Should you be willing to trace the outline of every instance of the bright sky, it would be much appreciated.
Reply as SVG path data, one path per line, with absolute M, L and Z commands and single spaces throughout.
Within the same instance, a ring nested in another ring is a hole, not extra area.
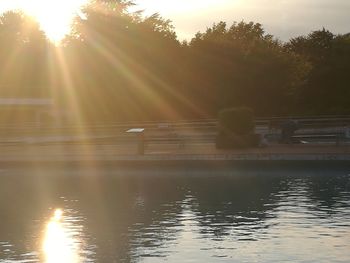
M 59 42 L 70 30 L 71 23 L 73 19 L 80 9 L 80 7 L 89 0 L 0 0 L 0 11 L 4 11 L 14 9 L 20 9 L 32 16 L 36 18 L 40 24 L 42 29 L 46 32 L 47 36 L 54 42 Z
M 141 9 L 146 9 L 148 14 L 158 12 L 163 16 L 172 20 L 175 27 L 180 38 L 191 38 L 196 32 L 205 30 L 207 26 L 211 26 L 215 22 L 223 20 L 229 23 L 243 20 L 248 22 L 251 21 L 262 23 L 267 31 L 283 40 L 287 40 L 291 37 L 309 33 L 310 31 L 325 28 L 330 30 L 335 33 L 346 33 L 350 32 L 350 0 L 175 0 L 136 0 Z
M 180 39 L 190 39 L 196 32 L 205 30 L 207 26 L 211 26 L 215 22 L 222 20 L 230 23 L 243 20 L 248 22 L 251 21 L 262 23 L 267 31 L 283 40 L 287 40 L 291 37 L 308 33 L 313 30 L 321 29 L 323 27 L 330 30 L 335 33 L 346 33 L 350 32 L 350 0 L 134 0 L 138 5 L 137 9 L 144 9 L 147 15 L 158 12 L 164 17 L 172 20 Z M 69 30 L 69 25 L 80 6 L 89 0 L 0 0 L 0 11 L 12 8 L 21 7 L 34 16 L 37 17 L 42 27 L 47 33 L 52 40 L 56 41 L 63 37 Z

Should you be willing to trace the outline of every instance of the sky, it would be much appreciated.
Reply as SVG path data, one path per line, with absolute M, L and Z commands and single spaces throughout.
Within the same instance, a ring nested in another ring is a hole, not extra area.
M 137 5 L 135 8 L 139 10 L 145 10 L 145 14 L 148 15 L 158 12 L 164 18 L 172 20 L 178 36 L 180 40 L 186 39 L 190 39 L 199 31 L 203 32 L 215 22 L 224 21 L 230 24 L 235 21 L 258 22 L 263 25 L 267 33 L 272 34 L 281 40 L 286 41 L 293 37 L 307 34 L 314 30 L 322 29 L 324 27 L 334 33 L 346 33 L 350 32 L 350 0 L 133 0 Z M 15 6 L 22 6 L 36 16 L 41 23 L 44 30 L 52 39 L 61 39 L 67 31 L 75 9 L 80 5 L 87 2 L 87 0 L 0 0 L 0 12 L 8 8 Z
M 350 32 L 350 0 L 178 0 L 174 1 L 166 0 L 135 0 L 140 9 L 144 9 L 147 14 L 158 12 L 165 18 L 172 20 L 180 39 L 191 39 L 197 31 L 203 31 L 214 23 L 222 20 L 230 24 L 234 21 L 258 22 L 262 24 L 268 33 L 273 35 L 284 41 L 286 41 L 293 37 L 307 34 L 314 30 L 325 28 L 337 34 Z

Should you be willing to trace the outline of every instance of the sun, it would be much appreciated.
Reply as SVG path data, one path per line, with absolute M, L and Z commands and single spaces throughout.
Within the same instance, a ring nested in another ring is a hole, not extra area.
M 37 20 L 48 38 L 53 42 L 58 43 L 70 32 L 73 19 L 79 12 L 83 5 L 85 5 L 89 0 L 32 0 L 22 0 L 20 6 L 23 11 Z

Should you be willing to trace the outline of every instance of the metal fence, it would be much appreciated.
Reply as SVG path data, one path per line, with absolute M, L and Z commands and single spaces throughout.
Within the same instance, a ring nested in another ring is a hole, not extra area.
M 133 135 L 126 134 L 126 130 L 133 128 L 144 128 L 146 132 L 147 137 L 159 142 L 172 141 L 191 141 L 214 142 L 217 131 L 218 119 L 203 119 L 201 120 L 169 121 L 135 122 L 115 123 L 75 124 L 53 125 L 29 123 L 18 125 L 0 125 L 0 141 L 3 143 L 28 142 L 58 143 L 67 142 L 76 142 L 106 143 L 125 142 L 134 140 Z M 297 120 L 301 128 L 301 132 L 334 134 L 343 132 L 347 126 L 350 127 L 350 116 L 313 116 L 297 117 L 289 117 L 289 119 Z M 274 117 L 270 118 L 256 118 L 256 132 L 271 133 L 279 133 L 280 125 L 286 118 L 284 117 Z

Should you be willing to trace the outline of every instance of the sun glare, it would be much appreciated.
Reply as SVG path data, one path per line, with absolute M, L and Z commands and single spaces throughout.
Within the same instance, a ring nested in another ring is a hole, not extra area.
M 61 1 L 53 0 L 24 0 L 19 3 L 19 8 L 29 15 L 35 18 L 39 22 L 42 29 L 50 40 L 56 43 L 61 41 L 70 31 L 72 22 L 74 18 L 79 12 L 82 6 L 88 2 L 88 0 L 59 0 Z
M 62 222 L 63 218 L 63 213 L 61 209 L 57 209 L 51 219 L 48 223 L 46 228 L 44 241 L 43 244 L 43 249 L 46 263 L 63 263 L 61 262 L 70 263 L 76 263 L 80 262 L 77 244 L 77 241 L 72 238 L 69 234 L 67 230 Z

